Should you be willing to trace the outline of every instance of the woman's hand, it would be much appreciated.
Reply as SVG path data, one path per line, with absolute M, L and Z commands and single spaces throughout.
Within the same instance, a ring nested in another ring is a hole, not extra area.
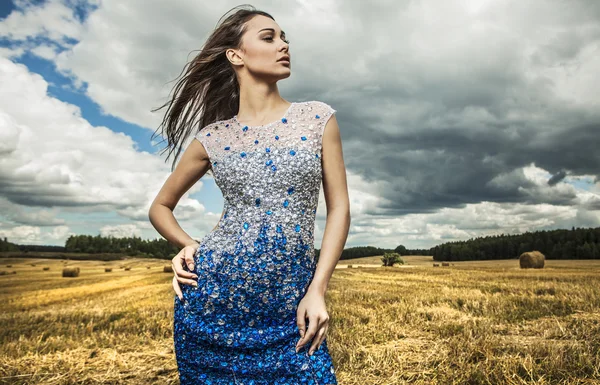
M 180 300 L 184 298 L 179 283 L 188 284 L 197 286 L 197 281 L 193 280 L 198 278 L 197 275 L 191 272 L 194 268 L 194 254 L 200 244 L 195 243 L 186 246 L 180 250 L 180 251 L 172 260 L 172 266 L 174 274 L 173 281 L 173 287 Z M 190 272 L 184 270 L 182 263 L 184 260 Z
M 296 352 L 298 352 L 302 346 L 312 339 L 316 334 L 309 351 L 309 355 L 312 355 L 315 350 L 319 348 L 321 344 L 326 337 L 329 323 L 329 316 L 326 309 L 325 299 L 323 294 L 317 290 L 313 290 L 309 287 L 308 291 L 298 305 L 297 314 L 297 324 L 301 337 L 296 346 Z M 309 327 L 306 331 L 305 318 L 308 316 L 309 322 Z

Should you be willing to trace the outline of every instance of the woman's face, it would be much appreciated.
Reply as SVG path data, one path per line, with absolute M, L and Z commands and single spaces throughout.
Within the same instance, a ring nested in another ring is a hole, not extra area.
M 262 15 L 258 15 L 247 22 L 247 29 L 242 38 L 242 50 L 238 50 L 242 62 L 247 71 L 258 77 L 264 77 L 276 80 L 289 77 L 291 72 L 291 56 L 289 52 L 289 41 L 286 39 L 285 32 L 281 30 L 275 21 Z M 285 56 L 290 56 L 290 61 L 277 61 Z

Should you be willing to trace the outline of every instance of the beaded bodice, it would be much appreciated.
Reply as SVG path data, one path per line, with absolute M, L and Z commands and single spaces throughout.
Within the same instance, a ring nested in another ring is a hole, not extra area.
M 254 270 L 261 277 L 290 277 L 295 275 L 301 280 L 301 270 L 310 275 L 314 269 L 314 227 L 322 176 L 322 136 L 327 121 L 336 111 L 325 103 L 319 101 L 293 102 L 280 120 L 261 126 L 246 126 L 237 121 L 237 117 L 213 123 L 200 130 L 195 137 L 202 143 L 209 156 L 213 176 L 224 196 L 224 214 L 216 228 L 203 238 L 199 250 L 199 269 L 233 274 L 237 271 L 243 271 L 251 275 Z M 229 269 L 239 262 L 241 269 Z

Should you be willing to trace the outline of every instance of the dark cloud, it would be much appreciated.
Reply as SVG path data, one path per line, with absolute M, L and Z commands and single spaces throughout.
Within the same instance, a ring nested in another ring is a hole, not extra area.
M 555 174 L 548 180 L 548 184 L 551 186 L 553 186 L 557 184 L 559 182 L 563 180 L 566 176 L 566 171 L 562 170 L 561 171 Z
M 337 108 L 344 141 L 345 158 L 348 169 L 381 186 L 376 192 L 382 198 L 378 207 L 370 210 L 368 214 L 395 216 L 412 213 L 431 213 L 443 208 L 462 207 L 466 204 L 486 202 L 567 205 L 578 205 L 579 201 L 574 189 L 566 190 L 556 186 L 569 175 L 598 175 L 600 171 L 600 104 L 590 90 L 573 95 L 569 86 L 589 77 L 594 85 L 600 85 L 600 72 L 581 63 L 583 52 L 600 43 L 600 17 L 597 6 L 587 2 L 575 2 L 567 9 L 547 4 L 535 14 L 532 7 L 522 6 L 515 20 L 507 9 L 496 16 L 481 14 L 482 25 L 496 17 L 502 28 L 483 28 L 473 33 L 473 20 L 450 31 L 443 30 L 449 25 L 442 20 L 438 33 L 447 35 L 447 42 L 432 34 L 436 29 L 424 26 L 399 40 L 398 30 L 407 31 L 401 15 L 396 25 L 378 23 L 376 36 L 390 44 L 377 55 L 367 55 L 374 48 L 364 39 L 369 74 L 347 84 L 354 92 L 340 94 Z M 420 34 L 432 37 L 430 44 L 440 53 L 423 62 L 423 51 L 436 51 L 426 45 L 422 51 L 407 42 Z M 544 181 L 534 181 L 522 171 L 532 165 L 550 174 Z M 368 85 L 368 91 L 361 95 L 355 91 Z M 600 60 L 597 52 L 584 60 Z M 563 78 L 552 78 L 553 70 Z M 389 40 L 380 37 L 387 32 Z

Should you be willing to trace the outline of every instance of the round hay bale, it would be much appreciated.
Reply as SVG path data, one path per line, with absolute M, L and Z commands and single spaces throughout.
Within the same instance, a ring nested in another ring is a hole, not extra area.
M 449 262 L 442 262 L 442 266 L 450 266 Z
M 439 267 L 439 263 L 433 263 L 433 267 Z
M 125 269 L 123 270 L 127 271 L 131 270 L 131 267 L 125 267 Z
M 16 271 L 12 271 L 12 274 L 16 274 L 17 272 Z
M 78 277 L 80 272 L 80 268 L 78 267 L 64 267 L 62 273 L 62 277 Z
M 173 270 L 171 265 L 165 265 L 163 269 L 163 272 L 168 273 L 173 273 Z
M 0 275 L 6 275 L 10 273 L 6 271 L 0 271 Z
M 349 265 L 351 264 L 347 265 L 347 268 L 350 268 L 348 269 L 353 268 L 353 265 Z
M 8 268 L 12 267 L 12 265 L 6 265 L 7 269 Z
M 35 264 L 31 264 L 32 267 L 35 267 L 37 265 Z
M 50 270 L 50 267 L 43 267 L 43 270 L 46 271 Z
M 147 266 L 147 269 L 151 269 L 151 266 Z
M 112 272 L 112 268 L 105 268 L 105 272 Z
M 541 252 L 537 251 L 532 251 L 528 252 L 525 252 L 520 255 L 519 260 L 520 268 L 543 268 L 545 264 L 545 256 Z

